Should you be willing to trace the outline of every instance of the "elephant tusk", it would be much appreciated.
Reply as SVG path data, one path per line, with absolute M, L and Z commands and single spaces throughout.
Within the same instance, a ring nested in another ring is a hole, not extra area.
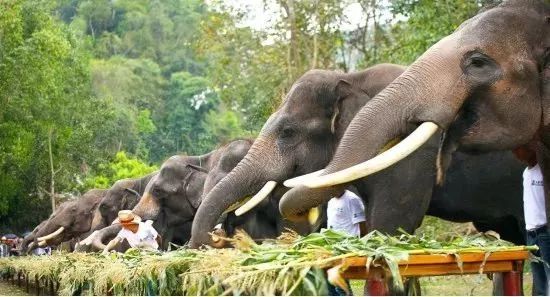
M 308 212 L 308 221 L 310 225 L 310 226 L 314 226 L 317 222 L 318 218 L 319 220 L 320 212 L 319 207 L 314 207 L 316 208 L 311 208 Z
M 28 245 L 27 250 L 30 251 L 33 249 L 33 248 L 35 244 L 35 242 L 32 242 Z
M 38 244 L 38 246 L 42 247 L 47 245 L 47 243 L 44 239 L 42 242 L 41 240 Z
M 309 210 L 308 215 L 308 221 L 310 225 L 310 231 L 313 232 L 317 232 L 321 229 L 320 228 L 324 221 L 323 217 L 322 219 L 323 210 L 322 206 L 317 206 L 316 208 L 312 209 Z
M 235 211 L 235 216 L 240 216 L 251 210 L 253 208 L 266 198 L 273 190 L 276 186 L 278 182 L 272 181 L 268 181 L 259 192 L 255 195 L 249 200 L 241 206 Z
M 303 185 L 310 188 L 318 188 L 331 186 L 345 183 L 370 175 L 386 168 L 398 162 L 406 157 L 423 145 L 433 135 L 437 132 L 438 126 L 432 122 L 424 122 L 403 140 L 391 148 L 371 159 L 343 170 L 304 181 Z
M 290 188 L 295 187 L 302 184 L 305 181 L 311 178 L 321 176 L 324 170 L 325 169 L 322 169 L 311 173 L 296 177 L 287 180 L 282 184 L 285 186 Z
M 40 242 L 52 239 L 59 235 L 64 231 L 64 227 L 61 227 L 54 232 L 45 236 L 43 236 L 36 239 Z

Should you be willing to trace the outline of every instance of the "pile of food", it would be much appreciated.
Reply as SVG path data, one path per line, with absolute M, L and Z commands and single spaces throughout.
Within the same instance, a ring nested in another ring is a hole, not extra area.
M 343 258 L 359 256 L 368 257 L 367 266 L 385 261 L 397 286 L 401 286 L 401 279 L 399 275 L 398 262 L 406 259 L 412 254 L 457 254 L 471 252 L 483 252 L 489 254 L 496 251 L 520 250 L 533 247 L 519 247 L 487 235 L 458 236 L 445 241 L 439 241 L 430 236 L 422 235 L 411 235 L 404 232 L 399 236 L 390 236 L 374 231 L 362 238 L 356 238 L 330 229 L 303 237 L 291 232 L 285 233 L 278 239 L 257 244 L 245 234 L 241 233 L 230 239 L 235 249 L 208 249 L 196 250 L 181 248 L 166 252 L 155 252 L 131 249 L 124 253 L 112 253 L 108 255 L 75 253 L 58 253 L 51 256 L 31 256 L 0 259 L 0 274 L 9 275 L 21 273 L 32 279 L 36 278 L 59 283 L 59 294 L 70 295 L 75 293 L 101 295 L 287 295 L 327 295 L 327 282 L 324 270 Z

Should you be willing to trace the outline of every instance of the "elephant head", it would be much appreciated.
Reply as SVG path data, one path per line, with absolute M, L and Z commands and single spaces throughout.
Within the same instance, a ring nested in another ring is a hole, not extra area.
M 199 206 L 204 184 L 208 171 L 200 165 L 207 166 L 211 156 L 181 156 L 177 155 L 170 158 L 163 163 L 158 174 L 150 180 L 146 187 L 143 195 L 132 211 L 146 220 L 152 220 L 156 221 L 162 212 L 165 225 L 178 225 L 192 220 L 196 210 Z
M 436 43 L 421 56 L 398 78 L 363 107 L 350 124 L 333 158 L 321 177 L 301 179 L 300 185 L 286 193 L 281 202 L 280 209 L 283 215 L 291 217 L 340 194 L 346 183 L 388 167 L 413 151 L 439 129 L 444 131 L 437 162 L 438 168 L 438 182 L 441 183 L 452 152 L 457 149 L 469 152 L 477 152 L 512 149 L 534 139 L 540 130 L 543 141 L 550 136 L 545 130 L 549 127 L 550 71 L 550 8 L 543 1 L 531 0 L 511 0 L 481 12 L 461 25 L 455 32 Z M 413 128 L 417 129 L 394 147 L 374 158 L 383 146 L 394 139 L 406 136 Z M 291 202 L 297 199 L 308 201 L 295 208 Z
M 63 203 L 50 217 L 36 233 L 35 236 L 38 245 L 57 245 L 63 242 L 82 235 L 90 230 L 94 214 L 99 203 L 105 194 L 105 190 L 94 189 L 87 192 L 79 198 L 75 200 Z
M 92 226 L 92 230 L 97 230 L 109 225 L 116 219 L 119 210 L 126 209 L 132 209 L 138 202 L 141 196 L 144 192 L 147 184 L 158 172 L 154 172 L 152 173 L 140 178 L 132 178 L 116 181 L 112 187 L 107 191 L 98 208 L 100 216 L 99 218 L 95 218 Z
M 36 243 L 36 233 L 46 224 L 47 220 L 45 220 L 35 227 L 31 233 L 24 237 L 20 247 L 21 251 L 28 253 L 31 250 L 35 247 Z M 58 206 L 57 210 L 62 207 L 63 203 L 59 206 Z
M 338 142 L 354 115 L 365 102 L 381 90 L 390 82 L 402 73 L 404 68 L 396 65 L 384 64 L 359 72 L 347 74 L 333 71 L 317 70 L 310 70 L 294 83 L 281 106 L 267 121 L 245 157 L 232 171 L 206 194 L 193 222 L 191 246 L 195 247 L 210 243 L 209 231 L 213 228 L 221 214 L 229 207 L 246 197 L 258 192 L 251 200 L 257 202 L 268 195 L 281 182 L 290 177 L 313 172 L 322 168 L 329 162 Z

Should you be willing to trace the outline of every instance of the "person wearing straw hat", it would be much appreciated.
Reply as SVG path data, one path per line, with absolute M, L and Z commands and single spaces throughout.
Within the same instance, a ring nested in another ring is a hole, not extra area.
M 112 223 L 113 225 L 118 224 L 122 226 L 122 228 L 114 239 L 108 243 L 103 252 L 106 253 L 125 239 L 131 247 L 135 247 L 158 250 L 161 238 L 157 231 L 153 227 L 151 221 L 142 222 L 140 217 L 132 212 L 131 210 L 122 210 L 118 212 L 118 218 Z

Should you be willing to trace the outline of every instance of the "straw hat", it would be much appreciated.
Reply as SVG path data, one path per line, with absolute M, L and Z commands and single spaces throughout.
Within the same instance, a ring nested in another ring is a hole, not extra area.
M 129 224 L 138 224 L 141 222 L 141 218 L 130 210 L 120 210 L 118 213 L 118 217 L 114 220 L 112 224 L 124 224 L 122 225 Z

